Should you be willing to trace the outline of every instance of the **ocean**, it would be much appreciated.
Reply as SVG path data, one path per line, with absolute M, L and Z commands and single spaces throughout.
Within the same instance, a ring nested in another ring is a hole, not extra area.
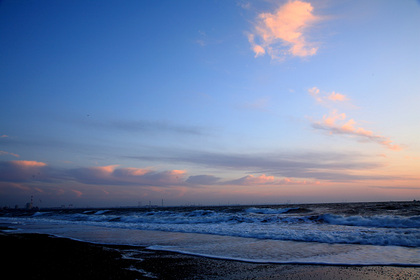
M 420 202 L 407 202 L 336 203 L 322 204 L 309 204 L 246 206 L 215 206 L 89 209 L 49 209 L 34 211 L 3 210 L 0 214 L 0 222 L 10 224 L 23 233 L 42 233 L 89 242 L 105 244 L 143 246 L 153 250 L 163 250 L 216 258 L 237 260 L 260 263 L 328 264 L 333 265 L 387 265 L 420 266 Z

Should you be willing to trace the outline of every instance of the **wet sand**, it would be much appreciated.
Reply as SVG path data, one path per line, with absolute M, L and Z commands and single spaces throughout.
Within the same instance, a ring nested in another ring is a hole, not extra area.
M 179 280 L 186 279 L 239 279 L 355 279 L 420 279 L 420 267 L 372 266 L 339 266 L 317 265 L 283 264 L 260 264 L 200 257 L 169 252 L 148 250 L 142 247 L 101 245 L 37 234 L 19 234 L 10 232 L 0 232 L 1 254 L 3 258 L 2 265 L 2 274 L 13 279 L 175 279 Z

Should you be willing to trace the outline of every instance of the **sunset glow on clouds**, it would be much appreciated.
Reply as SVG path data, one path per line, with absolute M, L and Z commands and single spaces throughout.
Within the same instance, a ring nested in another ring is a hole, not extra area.
M 314 97 L 316 101 L 322 104 L 326 102 L 333 101 L 335 102 L 346 101 L 348 100 L 348 97 L 340 93 L 333 92 L 329 93 L 320 93 L 320 91 L 317 87 L 313 87 L 308 90 L 309 94 L 313 97 Z
M 12 153 L 4 151 L 0 151 L 0 156 L 3 155 L 9 155 L 19 158 L 19 155 Z
M 258 15 L 258 22 L 255 28 L 255 35 L 251 33 L 248 37 L 256 57 L 263 55 L 267 53 L 273 58 L 280 58 L 287 55 L 298 56 L 302 57 L 315 55 L 318 49 L 314 44 L 309 42 L 306 38 L 306 33 L 309 27 L 321 19 L 313 14 L 313 7 L 310 3 L 301 1 L 290 1 L 280 6 L 274 13 L 262 13 Z
M 292 0 L 235 2 L 231 1 L 209 2 L 205 1 L 167 2 L 163 5 L 157 1 L 103 2 L 99 10 L 95 3 L 85 1 L 59 2 L 50 0 L 19 2 L 5 0 L 0 6 L 0 55 L 0 90 L 3 97 L 0 109 L 0 206 L 24 206 L 32 196 L 41 207 L 73 204 L 77 207 L 133 205 L 155 203 L 164 199 L 166 205 L 204 204 L 314 202 L 400 200 L 420 199 L 420 147 L 418 78 L 420 74 L 419 36 L 413 36 L 420 28 L 419 1 L 308 1 Z
M 374 134 L 373 132 L 357 126 L 357 123 L 352 119 L 346 119 L 346 115 L 343 113 L 339 114 L 334 110 L 331 115 L 323 117 L 323 120 L 313 123 L 314 128 L 328 131 L 331 135 L 336 134 L 342 134 L 359 137 L 359 138 L 375 142 L 379 144 L 383 145 L 392 150 L 401 150 L 400 146 L 392 143 L 390 139 L 380 135 Z
M 333 109 L 328 116 L 324 114 L 322 121 L 315 121 L 312 125 L 314 128 L 328 131 L 330 135 L 339 134 L 353 136 L 383 145 L 392 150 L 397 151 L 403 149 L 398 145 L 393 143 L 389 138 L 376 134 L 372 131 L 368 130 L 357 125 L 356 121 L 353 119 L 348 119 L 345 113 L 340 113 L 335 109 Z M 322 95 L 319 89 L 315 87 L 308 90 L 309 94 L 314 97 L 316 101 L 322 104 L 328 101 L 332 101 L 334 102 L 339 101 L 341 102 L 349 100 L 345 95 L 338 93 L 333 92 Z

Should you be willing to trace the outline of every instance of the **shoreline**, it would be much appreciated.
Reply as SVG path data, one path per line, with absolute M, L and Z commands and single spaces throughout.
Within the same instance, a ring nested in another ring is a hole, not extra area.
M 11 275 L 15 278 L 38 279 L 119 279 L 200 279 L 206 280 L 215 279 L 256 279 L 260 280 L 271 279 L 402 279 L 420 279 L 420 267 L 406 266 L 372 266 L 340 265 L 258 263 L 212 258 L 166 251 L 152 250 L 138 246 L 110 245 L 91 243 L 42 234 L 26 233 L 15 233 L 11 231 L 0 231 L 0 242 L 4 259 L 3 275 Z

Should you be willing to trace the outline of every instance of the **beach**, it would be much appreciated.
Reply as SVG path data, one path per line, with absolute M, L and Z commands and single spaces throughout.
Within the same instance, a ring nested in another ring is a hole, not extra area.
M 16 279 L 205 279 L 314 279 L 420 279 L 420 267 L 386 266 L 360 266 L 326 265 L 282 264 L 255 263 L 209 258 L 171 252 L 150 250 L 140 246 L 128 246 L 95 244 L 41 234 L 15 233 L 10 230 L 3 230 L 0 234 L 0 238 L 3 260 L 3 275 L 8 275 Z

